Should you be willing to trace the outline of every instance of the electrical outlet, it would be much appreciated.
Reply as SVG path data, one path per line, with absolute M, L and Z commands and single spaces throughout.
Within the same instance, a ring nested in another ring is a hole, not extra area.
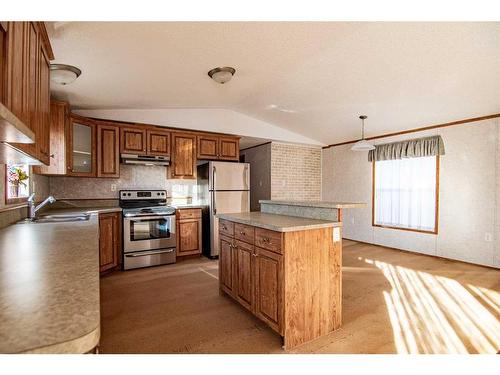
M 488 232 L 486 233 L 485 234 L 485 241 L 487 242 L 491 242 L 492 240 L 492 234 Z
M 351 224 L 355 224 L 355 218 L 353 217 L 351 217 Z
M 116 191 L 116 184 L 111 184 L 111 190 L 112 192 Z
M 262 182 L 263 181 L 259 180 L 259 187 L 262 187 Z

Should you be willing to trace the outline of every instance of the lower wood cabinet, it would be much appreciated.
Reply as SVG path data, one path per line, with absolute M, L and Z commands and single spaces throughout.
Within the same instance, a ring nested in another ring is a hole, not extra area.
M 99 214 L 99 247 L 100 269 L 101 273 L 118 267 L 121 263 L 121 213 L 117 212 L 112 213 L 103 213 Z
M 220 243 L 219 262 L 219 283 L 220 291 L 230 296 L 277 332 L 283 337 L 285 349 L 289 349 L 327 334 L 339 328 L 341 324 L 341 253 L 342 249 L 340 227 L 334 228 L 330 227 L 286 232 L 279 232 L 220 219 L 219 224 Z
M 178 209 L 176 213 L 177 251 L 177 256 L 180 257 L 190 255 L 202 254 L 202 227 L 201 208 L 187 208 L 185 209 Z

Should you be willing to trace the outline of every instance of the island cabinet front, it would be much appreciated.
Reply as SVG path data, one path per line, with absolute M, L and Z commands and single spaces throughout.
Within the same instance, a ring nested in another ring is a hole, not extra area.
M 221 292 L 227 294 L 267 324 L 283 337 L 286 350 L 329 333 L 340 327 L 341 319 L 341 249 L 340 236 L 333 236 L 333 227 L 285 232 L 279 232 L 220 219 L 219 283 Z

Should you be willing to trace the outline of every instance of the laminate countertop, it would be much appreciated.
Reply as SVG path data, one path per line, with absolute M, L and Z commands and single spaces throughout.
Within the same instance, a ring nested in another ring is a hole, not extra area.
M 307 218 L 273 214 L 258 212 L 247 212 L 245 213 L 238 213 L 218 214 L 217 217 L 223 219 L 235 222 L 280 232 L 289 232 L 303 230 L 331 227 L 336 227 L 341 226 L 341 222 L 313 219 Z
M 98 344 L 100 335 L 98 216 L 94 213 L 88 221 L 59 223 L 36 223 L 14 224 L 0 231 L 0 353 L 83 353 L 92 349 Z
M 345 208 L 359 208 L 366 207 L 366 203 L 350 202 L 345 202 L 323 201 L 303 201 L 271 200 L 259 200 L 259 203 L 264 204 L 281 205 L 306 207 L 319 208 L 344 209 Z

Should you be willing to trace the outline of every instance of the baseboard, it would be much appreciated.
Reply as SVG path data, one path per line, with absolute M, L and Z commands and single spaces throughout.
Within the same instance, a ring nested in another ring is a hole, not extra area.
M 407 253 L 419 255 L 432 257 L 444 260 L 457 262 L 465 264 L 477 266 L 487 268 L 489 269 L 500 270 L 500 268 L 493 266 L 486 265 L 473 263 L 455 259 L 443 257 L 441 256 L 429 254 L 425 254 L 416 252 L 410 250 L 398 248 L 367 242 L 343 237 L 342 239 L 369 245 L 383 247 L 387 249 L 399 251 Z

